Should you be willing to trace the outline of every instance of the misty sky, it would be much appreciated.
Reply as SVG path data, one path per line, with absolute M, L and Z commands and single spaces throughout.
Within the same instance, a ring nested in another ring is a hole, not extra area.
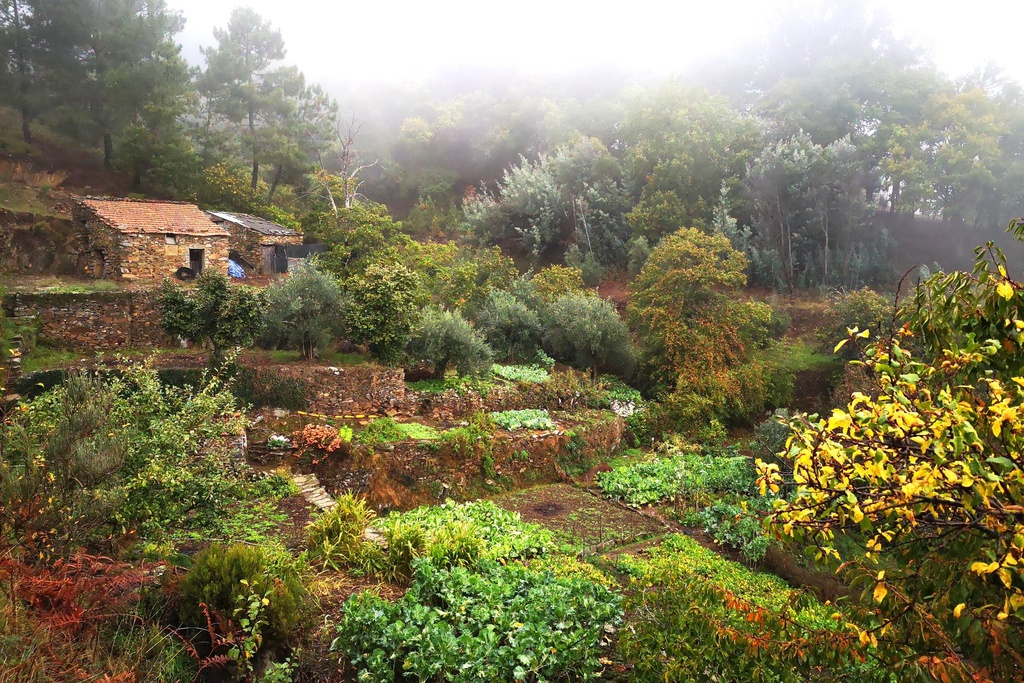
M 288 62 L 297 65 L 312 80 L 328 85 L 370 81 L 416 81 L 453 66 L 509 66 L 525 72 L 565 72 L 610 64 L 641 73 L 672 74 L 708 56 L 737 50 L 744 42 L 757 39 L 772 16 L 795 0 L 676 0 L 631 2 L 598 0 L 519 0 L 512 2 L 445 0 L 351 2 L 343 0 L 166 0 L 170 7 L 183 11 L 188 24 L 179 38 L 190 62 L 200 62 L 199 45 L 213 44 L 212 27 L 225 25 L 232 9 L 243 3 L 253 8 L 281 30 L 288 50 Z M 1020 36 L 1024 28 L 1024 0 L 890 0 L 874 3 L 890 12 L 897 35 L 907 35 L 928 49 L 939 67 L 953 76 L 965 74 L 991 60 L 1001 66 L 1009 77 L 1024 82 L 1024 50 Z

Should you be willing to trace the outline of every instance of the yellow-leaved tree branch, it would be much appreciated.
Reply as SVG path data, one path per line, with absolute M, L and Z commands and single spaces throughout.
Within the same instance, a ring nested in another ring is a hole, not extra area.
M 777 464 L 758 462 L 762 490 L 786 491 L 769 520 L 777 534 L 817 547 L 820 560 L 832 563 L 846 580 L 864 590 L 859 603 L 861 639 L 909 674 L 937 680 L 1024 681 L 1024 371 L 1024 313 L 1021 283 L 1009 276 L 1004 255 L 990 244 L 978 249 L 974 272 L 937 273 L 919 285 L 909 303 L 900 308 L 897 334 L 865 344 L 862 363 L 877 381 L 878 395 L 853 394 L 848 404 L 825 417 L 797 416 L 791 420 L 792 435 L 780 459 L 790 472 L 783 476 Z M 1009 227 L 1018 239 L 1024 238 L 1024 223 L 1015 220 Z M 865 335 L 851 328 L 850 340 L 859 344 Z

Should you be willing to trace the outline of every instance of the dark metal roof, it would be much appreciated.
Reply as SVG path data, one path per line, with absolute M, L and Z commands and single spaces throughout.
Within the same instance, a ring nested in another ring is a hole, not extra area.
M 251 229 L 261 234 L 269 236 L 298 236 L 300 233 L 262 218 L 242 213 L 232 213 L 208 211 L 210 215 L 216 218 L 239 225 L 246 228 Z

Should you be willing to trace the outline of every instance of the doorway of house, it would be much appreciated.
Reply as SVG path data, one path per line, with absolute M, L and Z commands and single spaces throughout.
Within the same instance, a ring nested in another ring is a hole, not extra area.
M 204 249 L 189 249 L 189 254 L 190 268 L 197 277 L 200 274 L 203 268 L 204 260 Z

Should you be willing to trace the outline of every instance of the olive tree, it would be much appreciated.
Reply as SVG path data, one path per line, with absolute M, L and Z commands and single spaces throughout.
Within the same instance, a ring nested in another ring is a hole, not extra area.
M 311 360 L 316 356 L 317 350 L 325 347 L 343 331 L 347 299 L 338 280 L 320 268 L 313 260 L 303 265 L 295 272 L 271 285 L 267 291 L 266 329 L 261 340 L 266 345 L 300 349 L 304 358 Z
M 635 364 L 635 356 L 627 328 L 614 307 L 609 301 L 589 294 L 576 293 L 562 296 L 546 309 L 543 338 L 544 348 L 555 359 L 581 369 L 590 370 L 596 378 L 599 367 L 627 375 L 631 373 Z
M 490 370 L 492 351 L 482 336 L 457 312 L 430 306 L 422 310 L 418 324 L 413 328 L 407 348 L 408 353 L 414 360 L 431 364 L 435 377 L 443 378 L 449 366 L 455 365 L 460 376 L 480 375 Z
M 499 358 L 504 361 L 525 361 L 534 359 L 541 345 L 541 323 L 538 314 L 526 303 L 508 292 L 493 290 L 475 318 L 478 328 Z

